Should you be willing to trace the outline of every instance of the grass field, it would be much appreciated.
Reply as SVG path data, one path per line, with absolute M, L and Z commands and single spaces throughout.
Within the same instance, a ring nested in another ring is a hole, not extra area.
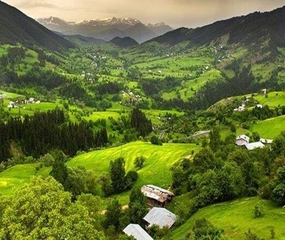
M 227 239 L 236 240 L 244 239 L 247 231 L 251 228 L 251 232 L 256 234 L 264 239 L 271 239 L 271 229 L 274 229 L 276 240 L 285 240 L 284 216 L 285 214 L 285 209 L 280 207 L 275 206 L 272 202 L 260 199 L 258 196 L 253 198 L 245 198 L 229 202 L 211 205 L 200 210 L 191 217 L 186 223 L 174 230 L 171 234 L 171 239 L 181 239 L 192 229 L 195 219 L 205 218 L 211 222 L 215 226 L 221 229 L 224 229 L 224 233 Z M 264 215 L 259 218 L 254 218 L 254 207 L 258 205 L 263 207 Z
M 262 138 L 274 138 L 278 136 L 281 132 L 285 130 L 284 125 L 285 127 L 285 116 L 283 115 L 278 117 L 277 117 L 264 120 L 265 121 L 261 121 L 256 124 L 255 124 L 250 128 L 251 132 L 258 132 Z
M 95 174 L 100 175 L 105 172 L 108 172 L 110 161 L 122 157 L 124 158 L 126 171 L 134 170 L 134 161 L 137 156 L 143 156 L 147 159 L 143 168 L 138 171 L 139 175 L 139 178 L 136 184 L 140 186 L 144 184 L 155 184 L 165 188 L 168 188 L 171 183 L 171 174 L 170 169 L 174 162 L 178 161 L 184 157 L 190 155 L 193 149 L 195 153 L 199 150 L 199 146 L 192 144 L 165 144 L 162 146 L 153 145 L 147 142 L 134 142 L 117 147 L 93 151 L 88 153 L 80 154 L 67 162 L 67 166 L 71 167 L 84 166 L 87 170 L 91 169 Z M 35 171 L 38 164 L 23 164 L 12 167 L 0 173 L 0 193 L 4 195 L 12 195 L 15 188 L 19 187 L 28 182 L 31 176 L 36 174 L 39 175 L 47 176 L 51 168 L 43 167 L 37 172 Z M 129 193 L 128 192 L 115 196 L 123 203 L 127 205 Z
M 264 105 L 268 105 L 270 107 L 276 107 L 280 105 L 280 106 L 285 105 L 285 92 L 280 92 L 273 91 L 275 92 L 269 92 L 265 98 L 265 96 L 260 94 L 261 95 L 254 96 L 255 99 L 259 101 L 260 104 Z
M 34 164 L 20 164 L 12 167 L 0 173 L 0 194 L 5 195 L 9 195 L 13 194 L 14 190 L 24 184 L 29 182 L 31 176 L 36 174 L 36 167 L 38 166 L 38 162 Z
M 143 168 L 138 171 L 139 177 L 136 185 L 149 184 L 156 184 L 167 189 L 171 183 L 171 174 L 169 170 L 175 162 L 191 154 L 191 151 L 198 152 L 199 146 L 192 144 L 176 144 L 166 143 L 161 146 L 153 145 L 148 142 L 133 142 L 127 144 L 112 148 L 105 149 L 79 155 L 75 157 L 66 164 L 71 167 L 79 166 L 83 166 L 87 169 L 92 169 L 95 173 L 100 175 L 104 172 L 108 172 L 110 161 L 114 160 L 120 157 L 124 157 L 126 171 L 133 170 L 135 169 L 134 162 L 135 158 L 139 156 L 143 156 L 147 159 Z

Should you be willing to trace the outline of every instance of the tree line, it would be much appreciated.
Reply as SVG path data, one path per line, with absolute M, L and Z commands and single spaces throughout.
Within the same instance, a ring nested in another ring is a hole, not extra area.
M 73 123 L 65 120 L 66 118 L 62 109 L 57 108 L 46 112 L 40 112 L 36 113 L 32 116 L 25 115 L 24 118 L 11 118 L 5 123 L 0 123 L 0 161 L 6 161 L 11 155 L 11 144 L 15 145 L 20 147 L 23 153 L 27 156 L 32 156 L 36 158 L 49 152 L 54 149 L 61 149 L 66 154 L 73 157 L 77 151 L 86 151 L 92 148 L 104 146 L 108 143 L 108 137 L 106 128 L 101 128 L 103 129 L 94 132 L 88 121 L 82 121 L 79 123 Z

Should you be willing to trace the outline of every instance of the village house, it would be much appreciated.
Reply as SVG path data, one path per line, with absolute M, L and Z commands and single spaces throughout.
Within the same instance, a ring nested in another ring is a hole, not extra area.
M 152 226 L 152 225 L 156 225 L 160 227 L 161 228 L 166 227 L 170 228 L 175 222 L 177 218 L 175 214 L 164 208 L 156 207 L 155 207 L 151 209 L 143 219 L 147 222 L 148 226 L 147 226 L 148 228 Z
M 252 150 L 258 148 L 263 148 L 265 146 L 262 142 L 258 141 L 260 142 L 254 142 L 246 144 L 245 146 L 247 150 Z
M 236 139 L 235 144 L 238 146 L 243 146 L 249 143 L 249 137 L 246 135 L 239 135 Z
M 150 207 L 159 206 L 164 206 L 165 204 L 169 202 L 173 199 L 174 195 L 173 193 L 165 189 L 152 185 L 145 185 L 141 187 L 141 191 L 148 199 L 148 203 Z
M 131 236 L 132 236 L 137 240 L 153 240 L 153 238 L 138 224 L 129 224 L 123 231 L 126 235 Z

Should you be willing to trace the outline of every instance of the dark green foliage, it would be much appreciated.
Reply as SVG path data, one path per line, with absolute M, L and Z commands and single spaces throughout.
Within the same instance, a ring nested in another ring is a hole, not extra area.
M 127 173 L 124 180 L 125 182 L 125 190 L 127 190 L 131 189 L 136 181 L 137 181 L 138 177 L 138 173 L 135 171 L 131 171 L 127 172 Z
M 143 166 L 146 160 L 146 158 L 142 156 L 139 156 L 138 158 L 137 156 L 134 162 L 135 167 L 139 169 L 141 169 Z
M 68 170 L 65 164 L 66 158 L 65 160 L 64 154 L 60 151 L 56 151 L 55 154 L 55 161 L 52 167 L 52 169 L 50 173 L 50 177 L 51 175 L 56 181 L 60 183 L 64 186 L 65 183 L 68 177 Z
M 133 188 L 130 194 L 129 205 L 128 203 L 129 207 L 130 222 L 139 224 L 142 227 L 144 227 L 145 221 L 144 223 L 143 217 L 147 214 L 148 210 L 148 206 L 146 197 L 144 195 L 139 187 L 134 187 L 136 188 Z
M 120 193 L 125 190 L 126 185 L 125 184 L 125 162 L 123 158 L 119 158 L 115 160 L 110 162 L 110 166 L 109 171 L 110 176 L 113 189 L 115 193 Z
M 120 219 L 122 215 L 122 207 L 118 200 L 116 199 L 112 200 L 111 200 L 107 207 L 105 214 L 105 219 L 103 223 L 105 229 L 110 228 L 108 227 L 112 226 L 114 227 L 116 232 L 119 232 L 120 223 Z
M 121 84 L 114 82 L 106 82 L 108 83 L 104 83 L 96 87 L 96 88 L 100 95 L 101 94 L 118 94 L 123 88 Z
M 162 145 L 162 143 L 158 137 L 159 136 L 154 135 L 152 136 L 151 136 L 150 140 L 151 144 L 158 145 Z
M 108 138 L 106 128 L 103 128 L 94 134 L 92 129 L 88 122 L 84 121 L 77 123 L 65 123 L 64 111 L 57 108 L 46 112 L 38 112 L 31 116 L 25 115 L 23 122 L 21 118 L 10 118 L 6 124 L 0 123 L 0 127 L 1 133 L 7 133 L 0 136 L 1 145 L 0 150 L 0 154 L 4 157 L 0 160 L 2 161 L 6 159 L 10 156 L 10 145 L 11 141 L 15 141 L 21 147 L 23 152 L 28 156 L 39 157 L 55 149 L 61 149 L 66 154 L 71 156 L 75 155 L 77 151 L 82 150 L 86 151 L 91 148 L 104 146 L 108 143 Z
M 131 117 L 130 115 L 131 121 L 130 120 L 131 127 L 135 128 L 139 135 L 143 137 L 144 137 L 151 132 L 152 132 L 152 125 L 151 121 L 147 119 L 145 115 L 140 109 L 136 108 L 134 108 L 131 113 Z
M 275 176 L 275 178 L 272 182 L 271 184 L 272 192 L 272 199 L 278 203 L 278 204 L 283 205 L 285 204 L 285 166 L 281 166 L 283 167 L 279 167 Z
M 211 132 L 210 130 L 209 139 L 210 139 L 209 146 L 213 152 L 215 152 L 220 148 L 221 142 L 221 138 L 219 129 L 216 126 Z

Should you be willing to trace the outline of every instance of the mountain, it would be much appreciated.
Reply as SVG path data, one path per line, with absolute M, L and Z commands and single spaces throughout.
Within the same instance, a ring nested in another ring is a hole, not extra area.
M 138 42 L 137 42 L 133 39 L 129 37 L 119 38 L 121 37 L 116 37 L 114 38 L 109 42 L 112 43 L 122 48 L 130 47 L 138 45 Z
M 218 21 L 212 24 L 198 28 L 193 29 L 181 28 L 168 32 L 163 35 L 151 40 L 162 44 L 175 45 L 188 40 L 190 44 L 199 46 L 207 44 L 224 44 L 233 45 L 235 44 L 247 46 L 255 45 L 256 48 L 261 47 L 267 42 L 269 45 L 277 47 L 285 46 L 285 6 L 272 11 L 263 13 L 255 12 L 245 16 L 236 17 L 226 20 Z
M 164 23 L 154 24 L 150 24 L 146 25 L 134 18 L 120 18 L 100 19 L 87 21 L 77 22 L 67 22 L 59 18 L 53 17 L 43 18 L 37 19 L 37 21 L 46 27 L 53 31 L 57 31 L 62 33 L 66 35 L 70 35 L 79 34 L 85 36 L 93 37 L 109 41 L 115 37 L 130 37 L 140 43 L 148 40 L 158 36 L 172 30 L 172 28 Z
M 151 30 L 157 35 L 159 36 L 164 34 L 165 33 L 166 33 L 173 30 L 170 26 L 165 24 L 166 23 L 160 22 L 162 23 L 152 24 L 148 24 L 147 27 Z
M 15 8 L 10 6 L 5 3 L 0 1 L 0 44 L 13 44 L 20 43 L 26 46 L 32 46 L 36 45 L 52 50 L 59 50 L 73 47 L 74 45 L 65 39 L 59 36 L 46 28 L 40 24 L 36 21 L 30 18 Z
M 86 37 L 78 34 L 76 35 L 64 35 L 60 33 L 57 34 L 64 36 L 63 37 L 69 41 L 79 45 L 82 44 L 102 44 L 107 42 L 105 41 L 104 40 L 91 37 Z

